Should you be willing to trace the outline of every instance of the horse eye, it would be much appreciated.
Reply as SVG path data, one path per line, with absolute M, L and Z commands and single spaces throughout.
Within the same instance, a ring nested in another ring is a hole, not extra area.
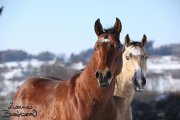
M 129 56 L 126 56 L 126 60 L 129 60 Z

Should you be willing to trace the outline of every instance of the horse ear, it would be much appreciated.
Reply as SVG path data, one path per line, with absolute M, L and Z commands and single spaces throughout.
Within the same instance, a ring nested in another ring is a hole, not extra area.
M 94 30 L 95 28 L 95 32 L 97 35 L 98 36 L 103 33 L 103 28 L 100 22 L 100 19 L 97 19 L 95 23 Z
M 125 38 L 125 47 L 128 47 L 130 42 L 130 39 L 128 33 Z
M 122 29 L 122 26 L 121 21 L 117 18 L 116 17 L 116 21 L 114 25 L 114 29 L 119 35 Z
M 147 38 L 145 34 L 144 33 L 143 38 L 141 42 L 143 46 L 145 46 L 147 42 Z

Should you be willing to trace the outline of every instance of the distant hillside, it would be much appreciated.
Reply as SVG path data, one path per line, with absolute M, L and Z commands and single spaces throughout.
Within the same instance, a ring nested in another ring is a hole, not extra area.
M 146 49 L 149 55 L 158 55 L 163 56 L 172 55 L 180 57 L 180 43 L 177 44 L 163 45 L 157 48 L 154 48 L 153 45 L 153 41 L 149 41 L 146 46 Z
M 180 43 L 178 44 L 176 44 L 164 45 L 157 48 L 154 48 L 153 43 L 154 43 L 153 41 L 149 41 L 146 45 L 146 49 L 147 53 L 151 56 L 169 56 L 173 55 L 179 57 L 180 57 Z M 93 52 L 93 49 L 89 49 L 85 51 L 80 52 L 82 53 L 76 54 L 71 54 L 71 55 L 68 61 L 68 64 L 80 62 L 80 61 L 85 65 L 87 64 Z
M 33 55 L 22 50 L 12 50 L 0 51 L 0 63 L 14 61 L 19 61 L 35 59 L 42 61 L 49 61 L 55 59 L 57 59 L 63 62 L 66 62 L 66 65 L 72 65 L 70 64 L 75 63 L 82 62 L 84 66 L 85 65 L 87 64 L 93 52 L 93 49 L 91 48 L 86 50 L 85 50 L 77 54 L 72 53 L 70 57 L 67 61 L 64 61 L 64 56 L 58 56 L 53 53 L 46 51 L 42 52 L 37 55 Z M 155 48 L 153 46 L 153 41 L 149 41 L 146 46 L 146 49 L 149 55 L 156 55 L 160 56 L 173 55 L 179 57 L 180 57 L 180 43 L 178 44 L 174 44 L 159 46 L 161 47 Z
M 82 62 L 84 66 L 85 65 L 89 62 L 89 61 L 92 55 L 93 51 L 93 49 L 89 49 L 85 51 L 80 52 L 82 53 L 76 54 L 71 54 L 71 55 L 67 62 L 67 65 L 69 65 L 73 63 Z
M 6 51 L 1 51 L 0 54 L 0 62 L 16 61 L 21 61 L 27 59 L 29 57 L 27 53 L 25 51 L 19 50 L 8 50 Z
M 49 61 L 55 59 L 56 55 L 53 53 L 46 51 L 42 52 L 37 55 L 33 55 L 26 52 L 22 50 L 8 50 L 4 51 L 0 51 L 0 63 L 6 62 L 17 61 L 21 61 L 35 59 L 42 61 Z M 65 59 L 60 58 L 59 59 L 63 61 Z
M 171 44 L 169 45 L 165 45 L 158 48 L 154 49 L 154 54 L 161 55 L 172 55 L 180 57 L 180 44 Z

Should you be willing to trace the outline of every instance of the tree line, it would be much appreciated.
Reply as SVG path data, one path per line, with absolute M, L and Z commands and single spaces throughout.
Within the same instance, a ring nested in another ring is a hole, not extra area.
M 66 63 L 66 65 L 69 65 L 73 63 L 81 62 L 85 65 L 87 64 L 93 52 L 93 50 L 91 47 L 90 49 L 83 51 L 78 54 L 71 54 L 67 61 L 64 60 L 64 56 L 58 56 L 55 54 L 51 52 L 47 51 L 42 52 L 37 55 L 33 55 L 26 52 L 22 50 L 12 50 L 0 51 L 0 63 L 4 62 L 15 61 L 21 61 L 25 60 L 36 59 L 42 61 L 49 61 L 55 59 Z M 149 41 L 146 46 L 146 50 L 149 55 L 151 56 L 155 55 L 158 56 L 173 55 L 179 57 L 180 57 L 180 42 L 179 44 L 175 44 L 165 45 L 155 48 L 154 49 L 153 43 L 154 43 L 153 41 Z

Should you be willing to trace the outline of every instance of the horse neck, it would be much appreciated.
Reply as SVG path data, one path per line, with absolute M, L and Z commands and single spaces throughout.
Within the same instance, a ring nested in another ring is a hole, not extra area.
M 116 81 L 112 80 L 111 86 L 107 88 L 101 88 L 98 84 L 97 79 L 95 77 L 95 72 L 97 69 L 97 60 L 95 58 L 94 53 L 92 57 L 90 60 L 89 64 L 87 65 L 85 69 L 82 73 L 80 77 L 78 82 L 79 84 L 79 88 L 83 89 L 83 93 L 82 96 L 86 96 L 90 99 L 94 101 L 99 101 L 103 102 L 101 101 L 107 102 L 109 98 L 110 98 L 114 95 L 113 94 L 115 83 L 115 82 Z
M 132 69 L 128 69 L 128 68 L 125 64 L 124 62 L 122 68 L 121 72 L 117 77 L 117 81 L 114 93 L 115 97 L 116 96 L 127 98 L 133 99 L 131 98 L 134 96 L 134 92 L 133 81 L 132 82 L 133 76 L 134 76 L 133 71 Z

